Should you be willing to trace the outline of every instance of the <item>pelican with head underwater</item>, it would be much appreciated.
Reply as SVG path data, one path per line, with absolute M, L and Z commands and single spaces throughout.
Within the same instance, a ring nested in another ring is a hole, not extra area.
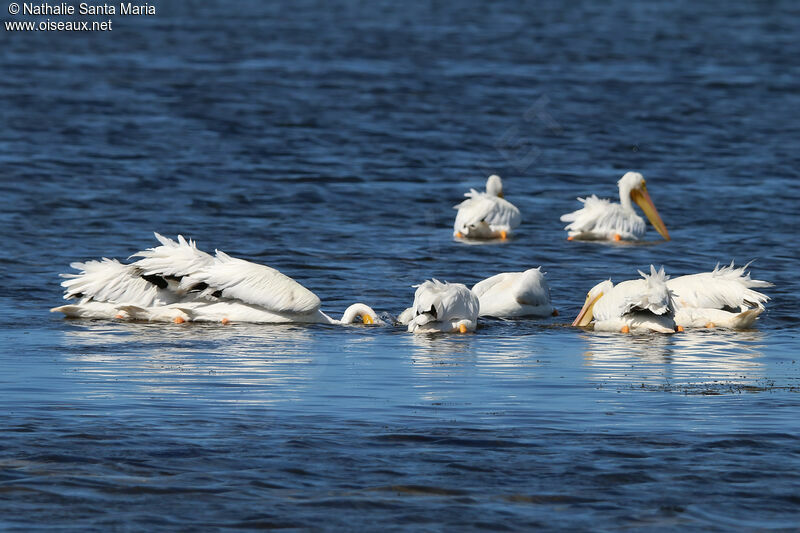
M 596 240 L 637 241 L 645 235 L 646 227 L 644 219 L 635 212 L 633 204 L 638 205 L 652 225 L 665 240 L 671 240 L 666 227 L 649 195 L 644 177 L 639 172 L 627 172 L 618 182 L 620 203 L 614 203 L 606 199 L 601 199 L 594 195 L 584 198 L 577 198 L 584 204 L 581 209 L 562 215 L 561 221 L 570 223 L 564 228 L 568 233 L 567 240 Z
M 130 257 L 141 257 L 137 261 L 127 264 L 111 259 L 73 263 L 72 267 L 81 271 L 77 274 L 63 274 L 64 298 L 75 302 L 50 309 L 70 317 L 183 322 L 303 323 L 383 325 L 382 321 L 371 307 L 361 303 L 350 305 L 338 321 L 322 311 L 319 297 L 293 279 L 270 267 L 232 257 L 219 250 L 213 256 L 197 248 L 196 243 L 179 235 L 177 242 L 156 233 L 160 246 L 138 252 Z
M 414 333 L 465 333 L 475 331 L 478 323 L 480 304 L 479 298 L 463 284 L 443 282 L 433 279 L 414 286 L 416 289 L 412 306 L 403 311 L 398 318 L 398 323 L 407 326 L 408 331 Z

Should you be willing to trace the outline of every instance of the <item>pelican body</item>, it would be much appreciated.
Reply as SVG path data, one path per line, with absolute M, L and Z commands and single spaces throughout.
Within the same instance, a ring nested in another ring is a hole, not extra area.
M 468 239 L 505 239 L 520 225 L 521 217 L 518 208 L 504 199 L 501 177 L 492 174 L 487 180 L 485 192 L 480 192 L 473 189 L 463 195 L 468 198 L 453 208 L 458 210 L 454 224 L 454 237 Z
M 634 211 L 633 202 L 639 206 L 655 228 L 665 240 L 670 240 L 669 234 L 649 195 L 643 176 L 637 172 L 627 172 L 618 182 L 620 203 L 614 203 L 605 199 L 601 199 L 594 195 L 577 199 L 584 204 L 581 209 L 561 216 L 561 221 L 570 223 L 564 228 L 568 233 L 568 240 L 600 240 L 633 241 L 639 240 L 645 235 L 646 227 L 644 219 Z
M 375 312 L 365 304 L 354 304 L 346 310 L 341 320 L 334 319 L 322 312 L 320 299 L 312 292 L 291 278 L 272 268 L 232 257 L 219 250 L 213 256 L 198 249 L 195 243 L 179 235 L 177 242 L 156 233 L 161 246 L 139 252 L 131 256 L 142 258 L 128 265 L 106 257 L 99 261 L 76 262 L 71 265 L 79 274 L 63 274 L 64 299 L 76 301 L 50 310 L 71 317 L 186 322 L 318 323 L 347 324 L 360 321 L 366 324 L 382 323 Z
M 755 321 L 763 312 L 769 297 L 753 288 L 769 287 L 773 285 L 769 282 L 751 279 L 747 269 L 750 263 L 737 269 L 732 261 L 728 267 L 716 266 L 713 271 L 681 276 L 668 280 L 667 286 L 672 291 L 676 310 L 675 320 L 678 325 L 686 328 L 719 327 L 735 329 L 751 328 Z
M 551 304 L 550 289 L 540 266 L 523 272 L 515 272 L 503 273 L 492 276 L 474 285 L 471 291 L 479 298 L 480 306 L 480 316 L 492 316 L 500 318 L 506 318 L 528 316 L 549 316 L 558 314 Z
M 479 313 L 480 301 L 464 284 L 441 282 L 434 279 L 418 285 L 415 294 L 413 305 L 402 313 L 398 318 L 399 323 L 408 326 L 408 332 L 419 333 L 457 332 L 464 333 L 476 330 Z
M 609 280 L 599 283 L 589 291 L 583 307 L 572 325 L 583 327 L 593 322 L 595 331 L 611 331 L 627 333 L 657 332 L 662 333 L 674 333 L 677 327 L 674 318 L 675 313 L 673 299 L 667 285 L 668 277 L 662 268 L 658 271 L 651 265 L 650 275 L 640 272 L 642 279 L 624 281 L 616 285 Z

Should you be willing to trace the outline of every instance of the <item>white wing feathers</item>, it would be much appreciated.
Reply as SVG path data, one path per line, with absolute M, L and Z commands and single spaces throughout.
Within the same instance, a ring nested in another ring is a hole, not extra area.
M 672 296 L 667 285 L 669 277 L 665 272 L 662 266 L 658 272 L 652 264 L 649 276 L 640 270 L 639 273 L 642 277 L 644 282 L 644 288 L 638 297 L 631 300 L 633 308 L 637 308 L 650 311 L 657 315 L 662 315 L 672 310 Z
M 309 313 L 318 310 L 321 305 L 320 299 L 312 292 L 291 278 L 270 267 L 231 257 L 218 249 L 213 262 L 190 276 L 190 284 L 205 283 L 209 286 L 206 291 L 221 291 L 221 297 L 236 299 L 242 302 L 263 307 L 270 311 L 281 313 Z
M 625 314 L 636 311 L 649 311 L 656 315 L 670 314 L 673 310 L 672 296 L 665 282 L 670 278 L 665 273 L 663 267 L 657 272 L 651 264 L 651 272 L 649 276 L 639 271 L 644 279 L 629 280 L 619 283 L 598 301 L 595 307 L 595 315 L 598 320 L 606 320 L 620 317 Z
M 289 277 L 272 268 L 231 257 L 217 249 L 215 256 L 199 250 L 194 242 L 179 235 L 177 242 L 156 233 L 154 234 L 162 245 L 131 255 L 142 258 L 131 264 L 124 264 L 112 259 L 71 264 L 80 274 L 64 274 L 65 299 L 76 298 L 101 302 L 138 306 L 143 308 L 166 305 L 184 301 L 196 301 L 200 298 L 212 301 L 227 298 L 262 307 L 271 312 L 305 314 L 317 311 L 322 304 L 316 295 Z
M 750 263 L 736 269 L 733 262 L 729 266 L 723 267 L 717 265 L 713 271 L 678 277 L 668 281 L 667 285 L 674 294 L 677 308 L 684 307 L 718 309 L 728 308 L 745 310 L 747 308 L 764 308 L 764 303 L 769 300 L 768 296 L 752 289 L 773 286 L 769 282 L 751 279 L 750 274 L 746 271 Z
M 431 321 L 445 322 L 466 319 L 476 320 L 479 312 L 479 299 L 465 286 L 461 284 L 441 282 L 435 279 L 424 282 L 418 286 L 412 308 L 414 316 L 413 321 L 419 326 Z
M 537 306 L 550 304 L 549 287 L 540 267 L 523 272 L 503 273 L 492 276 L 481 281 L 473 286 L 472 292 L 480 298 L 493 293 L 500 295 L 508 291 L 518 304 Z
M 156 305 L 166 305 L 167 301 L 166 294 L 141 277 L 141 270 L 135 266 L 123 264 L 113 259 L 104 258 L 99 261 L 75 262 L 70 265 L 73 269 L 80 270 L 80 274 L 60 274 L 65 279 L 61 284 L 65 289 L 64 299 L 78 298 L 83 301 L 93 300 L 103 302 L 133 304 L 144 307 Z
M 532 306 L 538 306 L 549 305 L 551 302 L 549 285 L 544 277 L 545 273 L 541 272 L 541 266 L 524 272 L 517 286 L 517 290 L 515 297 L 519 303 Z
M 161 246 L 138 252 L 130 257 L 142 257 L 134 265 L 140 267 L 145 275 L 173 276 L 178 277 L 190 275 L 204 267 L 213 263 L 214 259 L 211 255 L 198 249 L 194 240 L 185 240 L 182 235 L 178 235 L 178 243 L 157 233 L 153 234 L 161 242 Z
M 458 211 L 454 225 L 454 229 L 458 231 L 470 226 L 484 222 L 495 230 L 508 230 L 516 228 L 521 223 L 521 216 L 517 207 L 505 200 L 505 199 L 472 189 L 464 195 L 468 198 L 454 207 Z
M 178 235 L 178 243 L 157 233 L 156 237 L 162 245 L 134 255 L 141 258 L 134 264 L 142 268 L 146 275 L 174 276 L 180 278 L 179 291 L 185 292 L 202 284 L 206 286 L 198 296 L 216 300 L 216 297 L 235 299 L 245 303 L 261 306 L 270 311 L 281 313 L 307 313 L 317 311 L 321 305 L 319 297 L 289 277 L 272 268 L 232 257 L 217 249 L 215 257 L 198 249 L 195 242 Z
M 468 193 L 464 194 L 470 198 L 453 207 L 458 211 L 455 224 L 459 228 L 480 222 L 490 215 L 495 204 L 488 196 L 473 189 Z
M 593 195 L 585 198 L 577 198 L 584 206 L 580 209 L 563 215 L 559 218 L 563 222 L 569 222 L 565 229 L 569 231 L 582 232 L 590 232 L 610 209 L 612 205 L 610 201 L 605 199 L 601 199 Z
M 594 233 L 598 234 L 619 233 L 624 236 L 632 236 L 637 237 L 645 233 L 646 229 L 644 220 L 633 212 L 625 211 L 622 206 L 605 199 L 600 199 L 596 195 L 577 199 L 584 204 L 581 209 L 562 215 L 560 221 L 569 223 L 564 229 L 575 234 L 587 234 Z

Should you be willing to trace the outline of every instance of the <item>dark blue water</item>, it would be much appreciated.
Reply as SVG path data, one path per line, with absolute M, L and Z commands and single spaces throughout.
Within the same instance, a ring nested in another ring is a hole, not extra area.
M 85 530 L 229 528 L 373 529 L 391 526 L 430 529 L 795 529 L 800 521 L 800 374 L 798 328 L 800 113 L 799 8 L 792 2 L 575 3 L 521 6 L 515 3 L 270 2 L 159 2 L 156 17 L 116 18 L 111 33 L 0 32 L 0 292 L 0 528 L 26 530 L 34 526 Z M 206 250 L 218 249 L 276 267 L 315 291 L 336 317 L 355 300 L 396 315 L 413 300 L 413 284 L 432 277 L 471 284 L 491 274 L 543 265 L 560 317 L 541 321 L 484 321 L 475 335 L 415 337 L 397 328 L 143 324 L 64 320 L 46 311 L 62 301 L 58 276 L 71 261 L 103 256 L 120 258 L 155 244 L 151 231 L 192 236 Z M 754 332 L 699 331 L 667 337 L 594 334 L 567 328 L 591 286 L 605 278 L 627 279 L 654 262 L 676 275 L 706 270 L 732 259 L 753 263 L 754 277 L 774 282 L 769 306 Z M 616 196 L 615 181 L 627 170 L 641 171 L 673 239 L 633 247 L 567 242 L 558 216 L 577 207 L 577 195 Z M 505 178 L 506 195 L 524 214 L 518 237 L 503 245 L 467 246 L 451 241 L 452 205 L 494 171 Z

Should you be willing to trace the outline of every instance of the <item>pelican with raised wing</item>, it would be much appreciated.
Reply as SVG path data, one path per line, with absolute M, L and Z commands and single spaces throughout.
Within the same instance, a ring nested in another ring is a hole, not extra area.
M 541 266 L 521 272 L 510 272 L 494 275 L 474 285 L 471 291 L 479 298 L 480 306 L 480 316 L 491 316 L 501 318 L 506 318 L 528 316 L 557 316 L 558 314 L 551 302 L 550 289 L 545 277 L 545 273 L 541 271 Z
M 677 329 L 674 319 L 675 310 L 672 296 L 667 286 L 668 277 L 665 273 L 663 267 L 658 271 L 651 265 L 650 275 L 640 272 L 641 279 L 624 281 L 616 285 L 609 280 L 599 283 L 588 292 L 584 305 L 572 325 L 582 327 L 589 326 L 593 321 L 595 331 L 613 331 L 626 333 L 643 332 L 674 333 Z
M 485 192 L 480 192 L 473 189 L 463 195 L 468 198 L 453 208 L 458 210 L 454 224 L 454 237 L 461 239 L 500 239 L 505 240 L 520 225 L 521 217 L 518 208 L 504 199 L 502 180 L 498 175 L 492 175 L 487 179 Z
M 419 333 L 457 332 L 464 333 L 476 330 L 480 304 L 478 298 L 464 284 L 443 282 L 433 279 L 417 285 L 413 305 L 398 316 L 398 322 L 408 326 L 408 332 Z
M 665 240 L 670 240 L 669 233 L 649 195 L 643 175 L 637 172 L 627 172 L 618 182 L 620 203 L 614 203 L 606 199 L 600 199 L 596 195 L 577 199 L 584 204 L 581 209 L 561 216 L 561 221 L 570 223 L 564 228 L 568 233 L 568 240 L 599 240 L 636 241 L 642 238 L 646 230 L 644 219 L 635 212 L 632 202 L 636 203 L 642 210 L 653 226 Z
M 142 258 L 128 265 L 112 259 L 72 263 L 78 274 L 63 274 L 64 299 L 76 301 L 50 310 L 71 317 L 100 318 L 182 322 L 197 321 L 201 322 L 308 323 L 349 324 L 359 321 L 365 324 L 381 323 L 375 312 L 365 304 L 354 304 L 346 310 L 341 320 L 335 320 L 320 310 L 321 302 L 315 294 L 291 278 L 272 268 L 232 257 L 218 250 L 213 256 L 198 249 L 195 242 L 178 235 L 177 242 L 156 233 L 160 246 L 139 252 L 133 256 Z
M 747 269 L 751 263 L 737 269 L 732 261 L 729 266 L 720 267 L 718 263 L 713 271 L 677 277 L 667 281 L 667 287 L 672 291 L 676 310 L 675 320 L 678 325 L 685 328 L 712 328 L 716 327 L 736 329 L 749 329 L 763 312 L 769 297 L 753 289 L 773 286 L 769 282 L 751 279 Z

